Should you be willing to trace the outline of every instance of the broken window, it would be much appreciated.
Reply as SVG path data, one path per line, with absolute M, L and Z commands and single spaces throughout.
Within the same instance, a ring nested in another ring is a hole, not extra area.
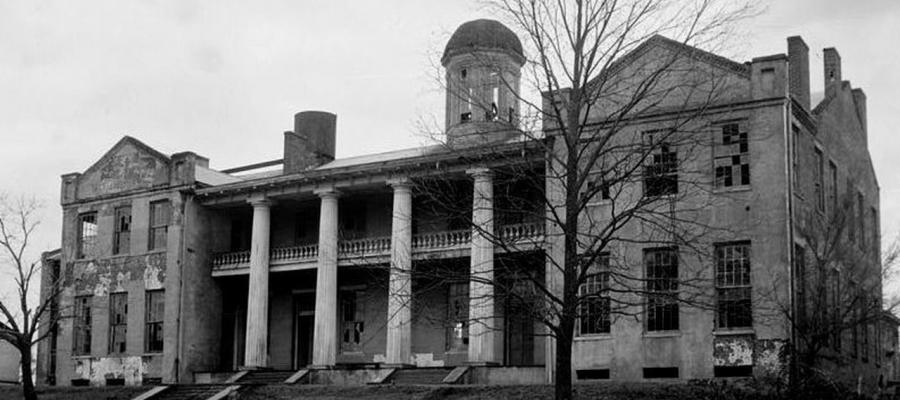
M 678 193 L 678 183 L 677 152 L 668 144 L 654 141 L 654 133 L 645 134 L 645 139 L 651 153 L 649 156 L 648 163 L 644 168 L 643 180 L 644 186 L 644 194 L 647 196 L 658 196 Z
M 593 199 L 606 200 L 610 200 L 611 196 L 609 183 L 602 175 L 598 175 L 587 182 L 587 189 L 585 193 L 588 202 L 595 200 Z
M 115 222 L 114 233 L 113 254 L 127 253 L 129 251 L 130 243 L 130 230 L 132 215 L 130 206 L 123 206 L 115 209 Z
M 85 296 L 77 296 L 74 300 L 73 342 L 73 355 L 90 355 L 91 351 L 91 337 L 92 311 L 91 307 L 92 301 L 92 296 L 89 295 Z
M 148 250 L 165 249 L 167 244 L 167 229 L 170 222 L 171 212 L 170 202 L 166 200 L 150 202 L 150 226 Z
M 814 154 L 815 154 L 815 169 L 816 173 L 815 180 L 815 192 L 816 206 L 817 210 L 824 212 L 825 210 L 825 190 L 824 186 L 825 182 L 824 159 L 822 151 L 816 147 Z
M 750 185 L 750 163 L 748 133 L 739 131 L 740 124 L 735 123 L 731 123 L 722 126 L 720 140 L 717 141 L 714 151 L 715 155 L 714 165 L 715 167 L 715 184 L 716 188 L 727 187 Z
M 448 286 L 448 315 L 447 338 L 446 347 L 448 351 L 463 351 L 467 349 L 469 339 L 468 334 L 469 291 L 469 284 L 465 282 L 463 283 L 453 283 Z
M 145 352 L 150 353 L 163 352 L 163 336 L 165 301 L 164 290 L 153 290 L 146 292 L 145 311 Z
M 666 331 L 679 329 L 678 280 L 678 257 L 676 248 L 661 248 L 657 249 L 647 249 L 644 253 L 644 261 L 646 269 L 647 311 L 647 331 Z
M 364 314 L 363 303 L 359 301 L 364 295 L 365 292 L 361 290 L 341 290 L 342 338 L 341 350 L 344 352 L 358 352 L 362 351 L 362 338 L 364 331 Z
M 752 326 L 750 262 L 750 242 L 738 243 L 716 244 L 715 249 L 716 286 L 717 298 L 717 328 L 743 328 Z
M 128 308 L 127 299 L 127 293 L 109 293 L 109 353 L 126 353 L 127 320 L 127 312 Z
M 77 252 L 78 259 L 94 254 L 97 240 L 97 213 L 94 212 L 79 215 L 78 247 Z
M 611 325 L 611 304 L 609 291 L 610 279 L 609 254 L 600 254 L 595 259 L 593 264 L 588 267 L 587 275 L 584 281 L 579 287 L 578 315 L 579 319 L 579 334 L 584 335 L 609 333 Z

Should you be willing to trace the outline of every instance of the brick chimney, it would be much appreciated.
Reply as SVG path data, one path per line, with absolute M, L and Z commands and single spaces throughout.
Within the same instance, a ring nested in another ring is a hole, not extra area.
M 823 49 L 824 69 L 824 85 L 826 97 L 832 96 L 836 88 L 838 88 L 842 81 L 841 74 L 841 59 L 837 49 L 830 47 Z
M 331 113 L 319 111 L 306 111 L 295 114 L 295 124 L 294 131 L 284 131 L 284 173 L 286 174 L 298 172 L 314 168 L 334 160 L 335 153 L 336 127 L 336 115 Z
M 789 70 L 789 81 L 790 93 L 794 99 L 808 111 L 810 110 L 809 48 L 800 36 L 792 36 L 787 38 L 788 46 Z

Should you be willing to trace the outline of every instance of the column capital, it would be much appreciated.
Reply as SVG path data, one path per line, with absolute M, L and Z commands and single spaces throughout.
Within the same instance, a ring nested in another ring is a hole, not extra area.
M 254 207 L 269 207 L 275 204 L 275 201 L 265 196 L 259 195 L 251 196 L 247 199 L 247 203 Z
M 489 179 L 493 177 L 493 172 L 491 169 L 484 167 L 478 167 L 474 168 L 466 169 L 466 173 L 471 176 L 477 180 L 482 179 Z
M 407 177 L 396 177 L 388 179 L 385 183 L 390 186 L 396 191 L 407 191 L 411 190 L 412 185 L 412 181 Z
M 312 192 L 321 198 L 325 199 L 326 198 L 338 198 L 342 194 L 333 187 L 324 187 L 322 188 L 316 189 Z

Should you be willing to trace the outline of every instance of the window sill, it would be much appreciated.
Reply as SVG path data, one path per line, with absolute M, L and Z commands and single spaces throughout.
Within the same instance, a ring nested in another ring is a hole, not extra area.
M 82 354 L 80 355 L 71 355 L 70 358 L 74 360 L 87 359 L 95 358 L 91 355 L 86 354 Z
M 613 201 L 608 199 L 606 200 L 591 201 L 586 204 L 586 205 L 590 207 L 597 207 L 610 205 Z
M 682 332 L 679 330 L 673 330 L 669 331 L 646 331 L 641 335 L 645 338 L 659 338 L 678 337 L 682 336 Z
M 612 340 L 612 335 L 608 333 L 602 333 L 598 334 L 587 334 L 576 336 L 573 340 L 573 342 L 600 341 Z
M 751 328 L 741 328 L 733 329 L 721 328 L 713 331 L 713 336 L 727 336 L 750 335 L 755 335 L 755 329 Z
M 733 193 L 748 192 L 752 191 L 751 185 L 739 185 L 741 186 L 723 187 L 714 188 L 713 191 L 714 194 L 720 194 Z
M 146 352 L 141 355 L 147 357 L 151 356 L 155 357 L 156 356 L 160 356 L 164 355 L 164 352 L 160 351 L 161 352 Z

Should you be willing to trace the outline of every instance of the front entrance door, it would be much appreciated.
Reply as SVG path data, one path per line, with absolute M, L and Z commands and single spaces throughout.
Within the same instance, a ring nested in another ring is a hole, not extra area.
M 533 289 L 529 281 L 522 280 L 515 283 L 512 290 L 512 295 L 508 296 L 505 305 L 504 331 L 505 335 L 505 365 L 515 366 L 520 365 L 534 365 L 534 320 L 532 316 L 535 305 Z
M 294 295 L 294 311 L 293 346 L 294 350 L 293 357 L 293 370 L 304 368 L 312 363 L 314 321 L 315 299 L 314 293 L 298 293 Z

